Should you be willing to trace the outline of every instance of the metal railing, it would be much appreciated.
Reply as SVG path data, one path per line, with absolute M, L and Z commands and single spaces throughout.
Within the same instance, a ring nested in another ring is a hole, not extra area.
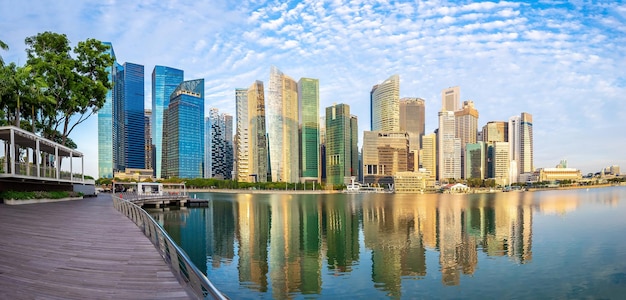
M 120 198 L 114 194 L 112 196 L 114 207 L 134 222 L 153 243 L 164 260 L 168 263 L 179 280 L 187 288 L 192 291 L 195 296 L 200 299 L 227 299 L 191 261 L 184 251 L 177 245 L 160 225 L 145 211 L 140 207 L 133 203 Z

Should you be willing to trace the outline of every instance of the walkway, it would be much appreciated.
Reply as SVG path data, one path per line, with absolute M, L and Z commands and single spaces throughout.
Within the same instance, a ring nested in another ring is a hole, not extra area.
M 109 194 L 101 194 L 96 198 L 63 202 L 10 206 L 0 203 L 0 299 L 184 299 L 190 298 L 155 248 L 134 223 L 115 209 Z

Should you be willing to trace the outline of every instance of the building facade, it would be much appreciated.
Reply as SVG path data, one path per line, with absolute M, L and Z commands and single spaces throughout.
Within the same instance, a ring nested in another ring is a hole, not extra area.
M 152 111 L 149 109 L 145 109 L 144 114 L 144 128 L 145 150 L 145 169 L 153 170 L 154 162 L 154 146 L 152 140 L 151 130 L 152 116 Z
M 400 114 L 399 112 L 400 131 L 405 131 L 409 133 L 410 146 L 410 150 L 417 153 L 421 146 L 421 138 L 425 132 L 425 100 L 420 98 L 402 98 L 399 102 L 399 106 Z
M 298 82 L 298 97 L 300 137 L 300 174 L 301 180 L 311 180 L 320 181 L 320 143 L 319 88 L 319 80 L 310 78 L 301 78 Z
M 249 163 L 251 152 L 250 154 L 249 131 L 250 119 L 248 113 L 248 89 L 240 88 L 235 90 L 236 111 L 235 142 L 235 179 L 240 182 L 250 182 L 250 167 Z
M 400 80 L 399 75 L 392 75 L 383 82 L 374 86 L 370 94 L 371 98 L 371 131 L 400 131 L 400 113 L 399 102 Z
M 268 98 L 267 105 L 267 125 L 272 181 L 277 182 L 299 182 L 299 144 L 298 127 L 299 123 L 298 118 L 298 90 L 297 83 L 288 76 L 272 65 L 270 72 L 270 77 Z
M 478 121 L 479 115 L 477 110 L 475 109 L 473 101 L 468 100 L 463 102 L 463 105 L 462 109 L 455 111 L 455 123 L 456 137 L 460 139 L 461 145 L 461 170 L 462 178 L 467 178 L 465 175 L 465 148 L 467 143 L 476 143 L 478 130 Z
M 154 68 L 152 74 L 152 113 L 153 117 L 151 123 L 152 133 L 152 139 L 154 146 L 154 159 L 155 163 L 153 167 L 154 171 L 154 176 L 157 178 L 161 178 L 162 161 L 163 127 L 164 111 L 169 105 L 170 96 L 178 86 L 184 79 L 184 72 L 185 71 L 169 67 L 156 65 Z
M 267 134 L 266 125 L 264 87 L 263 82 L 259 81 L 255 81 L 250 87 L 247 94 L 249 131 L 248 136 L 249 144 L 248 169 L 248 182 L 267 182 L 270 175 L 270 170 Z
M 450 179 L 457 179 L 461 178 L 461 142 L 459 138 L 456 138 L 455 119 L 455 115 L 453 111 L 441 111 L 439 114 L 439 124 L 437 137 L 438 153 L 438 180 L 441 182 Z
M 179 178 L 201 178 L 203 175 L 204 153 L 204 79 L 183 81 L 174 91 L 171 95 L 168 107 L 164 113 L 165 117 L 164 124 L 164 150 L 162 166 L 163 167 L 162 176 L 166 178 L 178 177 Z
M 422 139 L 422 146 L 421 153 L 419 157 L 420 163 L 421 168 L 425 169 L 429 174 L 430 179 L 433 181 L 437 178 L 437 135 L 433 133 L 425 135 Z
M 465 157 L 465 179 L 474 178 L 485 179 L 485 174 L 484 170 L 485 168 L 485 146 L 484 142 L 480 141 L 479 142 L 466 144 L 465 151 L 466 152 Z
M 484 125 L 482 131 L 483 136 L 483 140 L 485 143 L 494 142 L 509 142 L 509 137 L 508 122 L 500 121 L 491 121 Z
M 345 104 L 336 104 L 326 108 L 326 136 L 325 134 L 326 142 L 325 150 L 326 158 L 326 181 L 327 185 L 341 185 L 346 183 L 346 179 L 352 176 L 357 176 L 357 174 L 353 160 L 354 142 L 359 138 L 350 136 L 357 130 L 350 127 L 356 126 L 356 123 L 350 114 L 350 107 Z M 357 167 L 359 162 L 356 162 Z
M 365 184 L 375 184 L 386 185 L 393 184 L 394 175 L 398 172 L 414 171 L 413 157 L 412 153 L 409 149 L 409 136 L 407 132 L 399 131 L 394 132 L 380 131 L 364 131 L 363 144 L 363 179 Z
M 113 140 L 113 107 L 115 83 L 115 75 L 117 68 L 117 63 L 112 44 L 109 42 L 104 42 L 104 44 L 110 47 L 106 52 L 114 59 L 113 65 L 107 67 L 108 79 L 113 87 L 107 91 L 106 98 L 102 108 L 99 109 L 97 114 L 98 118 L 98 176 L 101 178 L 113 178 L 114 167 Z
M 459 109 L 460 99 L 460 87 L 458 86 L 454 86 L 456 87 L 452 87 L 442 90 L 442 106 L 441 110 L 444 111 L 451 111 L 453 112 L 458 110 Z
M 117 74 L 118 81 L 121 85 L 121 92 L 122 96 L 121 100 L 123 111 L 123 124 L 119 124 L 118 135 L 123 137 L 123 142 L 120 148 L 123 152 L 121 162 L 118 170 L 122 171 L 126 168 L 145 169 L 145 155 L 144 106 L 144 66 L 142 65 L 126 62 Z
M 532 115 L 528 113 L 522 112 L 520 119 L 520 160 L 518 170 L 520 174 L 530 173 L 534 172 L 534 168 L 533 137 L 533 126 Z

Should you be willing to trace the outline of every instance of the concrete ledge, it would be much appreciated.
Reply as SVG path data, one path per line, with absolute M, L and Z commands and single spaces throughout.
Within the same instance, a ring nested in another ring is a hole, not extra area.
M 40 199 L 24 199 L 20 200 L 12 199 L 4 199 L 4 204 L 11 205 L 33 204 L 42 203 L 56 202 L 65 201 L 77 200 L 81 200 L 84 198 L 82 197 L 67 197 L 69 198 L 50 199 L 46 198 Z

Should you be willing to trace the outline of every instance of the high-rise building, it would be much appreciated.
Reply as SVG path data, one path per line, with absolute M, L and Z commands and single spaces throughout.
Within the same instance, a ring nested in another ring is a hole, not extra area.
M 461 140 L 456 138 L 455 119 L 455 115 L 453 111 L 439 111 L 439 124 L 437 137 L 438 153 L 438 179 L 440 182 L 450 179 L 457 179 L 461 178 Z
M 164 111 L 169 105 L 170 97 L 172 93 L 184 79 L 184 71 L 182 70 L 164 66 L 155 66 L 152 73 L 152 112 L 153 116 L 152 121 L 152 140 L 155 147 L 154 151 L 155 153 L 154 159 L 155 163 L 153 167 L 155 177 L 161 178 L 162 165 L 161 167 L 162 159 L 163 127 Z
M 226 114 L 219 114 L 218 108 L 212 108 L 209 113 L 209 117 L 206 118 L 205 127 L 205 165 L 204 177 L 207 178 L 230 179 L 231 177 L 233 163 L 232 160 L 233 155 L 232 150 L 232 143 L 227 140 L 226 135 L 227 121 Z M 232 118 L 229 118 L 230 126 L 232 129 Z
M 176 177 L 181 178 L 200 178 L 203 174 L 204 152 L 204 79 L 197 79 L 195 80 L 183 81 L 174 91 L 170 97 L 168 108 L 164 112 L 164 139 L 163 146 L 164 150 L 162 166 L 163 167 L 162 176 L 166 178 Z
M 150 109 L 145 109 L 144 114 L 144 127 L 145 149 L 145 169 L 153 169 L 154 161 L 154 146 L 152 140 L 151 130 L 152 112 Z
M 142 65 L 126 62 L 121 69 L 119 69 L 116 77 L 119 84 L 121 94 L 120 105 L 119 107 L 122 111 L 122 117 L 117 119 L 124 123 L 118 124 L 118 137 L 122 137 L 123 141 L 122 145 L 117 147 L 122 151 L 118 157 L 120 158 L 118 171 L 122 171 L 127 168 L 140 169 L 145 169 L 145 143 L 144 120 L 144 66 Z
M 321 116 L 319 120 L 320 130 L 320 147 L 319 151 L 320 163 L 320 178 L 322 182 L 326 182 L 326 126 L 326 118 L 325 116 Z
M 392 75 L 382 83 L 374 85 L 370 94 L 371 99 L 371 131 L 400 131 L 400 113 L 399 102 L 400 80 L 399 75 Z
M 510 178 L 511 182 L 518 182 L 520 172 L 519 171 L 520 164 L 521 140 L 520 116 L 513 116 L 509 118 L 508 125 L 509 148 L 510 164 Z
M 356 126 L 356 118 L 350 115 L 350 109 L 348 105 L 344 104 L 336 104 L 326 108 L 326 183 L 329 185 L 338 185 L 345 184 L 347 179 L 352 176 L 357 176 L 356 168 L 354 168 L 353 156 L 354 146 L 354 142 L 359 138 L 350 136 L 357 130 L 350 127 Z
M 509 155 L 509 142 L 493 142 L 493 146 L 492 157 L 491 156 L 493 170 L 492 171 L 493 177 L 496 181 L 496 184 L 503 185 L 507 185 L 511 183 L 509 177 L 510 156 Z
M 320 142 L 319 105 L 319 79 L 301 78 L 298 82 L 298 93 L 300 132 L 300 177 L 304 180 L 311 180 L 320 181 Z
M 363 175 L 364 183 L 369 184 L 380 184 L 384 185 L 393 184 L 393 177 L 398 172 L 414 171 L 413 156 L 409 149 L 409 133 L 402 131 L 391 132 L 383 131 L 364 131 L 363 144 Z
M 115 83 L 115 76 L 118 64 L 115 55 L 112 44 L 109 42 L 102 43 L 110 47 L 106 52 L 115 60 L 111 66 L 107 66 L 108 78 L 109 81 L 113 87 L 107 91 L 106 98 L 102 108 L 99 109 L 97 114 L 98 118 L 98 176 L 102 178 L 113 178 L 114 160 L 114 155 L 113 151 L 114 147 L 113 142 L 113 107 Z
M 226 165 L 230 164 L 230 167 L 227 167 L 227 173 L 230 169 L 230 173 L 226 175 L 225 179 L 233 179 L 233 171 L 235 166 L 234 163 L 234 154 L 235 148 L 233 140 L 233 115 L 226 113 L 223 114 L 224 122 L 224 129 L 225 149 L 226 153 L 225 154 L 225 163 Z
M 256 81 L 249 87 L 247 96 L 249 130 L 248 133 L 249 148 L 248 167 L 248 181 L 255 182 L 267 182 L 270 175 L 270 167 L 267 136 L 265 110 L 264 86 L 262 81 Z
M 291 77 L 284 75 L 277 67 L 272 66 L 270 72 L 270 78 L 267 108 L 267 125 L 272 181 L 279 182 L 299 182 L 299 146 L 298 127 L 299 123 L 298 118 L 298 91 L 297 84 Z
M 251 146 L 249 142 L 249 129 L 250 121 L 248 113 L 248 89 L 239 88 L 235 90 L 236 110 L 235 146 L 236 144 L 235 153 L 235 170 L 236 174 L 234 179 L 241 182 L 250 182 L 251 178 L 249 176 L 250 172 L 249 163 L 251 153 L 250 152 Z
M 482 131 L 483 135 L 483 140 L 485 143 L 492 142 L 508 142 L 509 140 L 508 122 L 500 121 L 491 121 L 484 125 Z
M 485 166 L 485 146 L 484 142 L 480 141 L 479 142 L 466 144 L 465 151 L 465 177 L 467 179 L 472 178 L 483 179 L 485 178 L 485 174 L 484 170 Z
M 464 101 L 462 109 L 455 111 L 455 123 L 456 137 L 460 139 L 461 145 L 461 173 L 464 179 L 465 177 L 465 145 L 469 143 L 476 143 L 477 139 L 478 125 L 478 119 L 479 115 L 477 110 L 475 109 L 473 101 Z
M 203 178 L 214 178 L 213 167 L 213 157 L 214 143 L 219 143 L 219 142 L 214 135 L 218 135 L 223 140 L 222 132 L 220 131 L 219 118 L 219 110 L 216 108 L 210 108 L 209 110 L 208 117 L 205 118 L 204 127 L 204 164 Z M 214 126 L 216 126 L 215 131 L 213 129 Z
M 420 98 L 402 98 L 399 103 L 399 107 L 400 113 L 399 112 L 400 131 L 405 131 L 409 133 L 410 149 L 412 151 L 418 152 L 420 148 L 420 141 L 425 132 L 425 100 Z
M 452 87 L 442 90 L 442 111 L 451 111 L 453 112 L 458 110 L 459 109 L 460 99 L 460 87 L 458 86 L 454 86 L 456 87 Z
M 422 146 L 420 158 L 421 162 L 421 167 L 427 171 L 431 180 L 435 180 L 437 173 L 437 135 L 433 133 L 422 136 Z
M 520 160 L 518 170 L 519 174 L 531 173 L 535 171 L 534 167 L 533 140 L 533 130 L 532 115 L 528 113 L 522 112 L 520 120 Z

